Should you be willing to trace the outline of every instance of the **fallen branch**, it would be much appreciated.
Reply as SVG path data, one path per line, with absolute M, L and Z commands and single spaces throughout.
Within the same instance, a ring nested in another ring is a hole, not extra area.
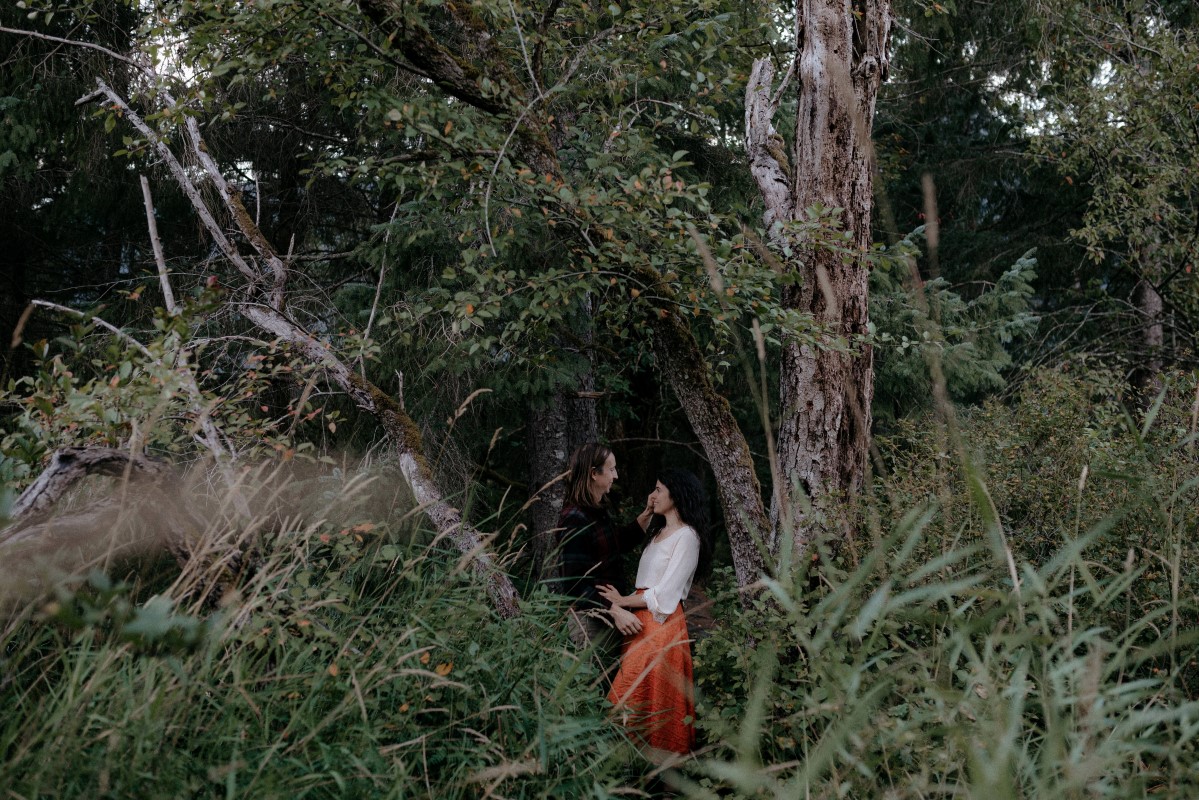
M 161 477 L 168 468 L 164 462 L 142 456 L 133 456 L 129 452 L 107 448 L 65 448 L 54 453 L 49 464 L 34 483 L 19 496 L 11 512 L 13 524 L 0 533 L 0 542 L 7 542 L 10 536 L 9 531 L 27 521 L 45 515 L 69 489 L 89 474 L 101 474 L 133 480 Z
M 40 591 L 47 565 L 52 573 L 59 571 L 71 573 L 102 564 L 113 556 L 145 549 L 147 545 L 165 545 L 182 568 L 190 561 L 190 548 L 177 524 L 164 524 L 172 514 L 170 504 L 163 501 L 162 483 L 174 473 L 166 462 L 110 448 L 93 447 L 89 448 L 65 448 L 54 453 L 48 466 L 17 500 L 12 510 L 12 522 L 0 532 L 0 559 L 9 580 L 3 588 L 3 595 L 20 594 L 23 577 L 26 591 Z M 51 511 L 72 488 L 91 475 L 111 476 L 120 480 L 117 490 L 83 508 L 52 516 Z
M 191 581 L 189 592 L 201 603 L 220 597 L 236 585 L 247 562 L 245 544 L 206 524 L 213 516 L 190 506 L 191 493 L 180 489 L 176 472 L 168 462 L 109 447 L 64 448 L 54 453 L 49 464 L 14 504 L 11 523 L 0 532 L 0 563 L 4 564 L 5 581 L 0 587 L 0 603 L 24 596 L 35 596 L 45 591 L 47 575 L 84 573 L 90 567 L 104 568 L 114 558 L 149 553 L 170 552 L 184 573 L 199 577 Z M 101 498 L 64 513 L 51 513 L 71 489 L 93 474 L 117 478 L 117 484 Z M 245 530 L 255 530 L 252 522 Z

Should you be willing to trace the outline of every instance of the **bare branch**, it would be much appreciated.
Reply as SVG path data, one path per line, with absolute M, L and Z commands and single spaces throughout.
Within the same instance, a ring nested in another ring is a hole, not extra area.
M 532 86 L 540 98 L 542 92 L 541 88 L 534 69 L 534 62 L 529 55 L 517 12 L 512 0 L 508 0 L 508 5 L 513 23 L 514 28 L 516 32 L 525 64 L 528 71 Z
M 147 217 L 147 226 L 158 271 L 166 309 L 172 315 L 177 314 L 177 307 L 171 285 L 160 238 L 158 232 L 149 182 L 145 175 L 141 175 L 140 180 Z
M 194 117 L 187 116 L 184 123 L 185 133 L 193 152 L 216 187 L 224 203 L 242 234 L 268 266 L 274 277 L 274 285 L 271 297 L 271 306 L 282 312 L 284 303 L 283 289 L 287 280 L 287 268 L 273 246 L 269 243 L 259 227 L 250 216 L 242 201 L 240 192 L 232 189 L 209 152 L 200 132 L 198 123 Z
M 392 229 L 400 206 L 397 202 L 393 208 L 393 212 L 383 239 L 384 247 L 380 262 L 380 269 L 370 313 L 363 335 L 364 345 L 369 342 L 372 328 L 375 320 L 385 278 L 387 266 L 387 246 L 390 241 Z M 360 359 L 359 365 L 362 378 L 366 381 L 365 362 L 365 354 Z
M 106 321 L 100 318 L 88 315 L 82 311 L 45 300 L 36 299 L 31 301 L 30 306 L 43 307 L 83 319 L 87 319 L 98 326 L 103 328 L 136 349 L 152 362 L 164 366 L 161 361 L 156 357 L 140 342 L 129 334 Z
M 251 283 L 256 284 L 262 280 L 260 274 L 240 253 L 213 216 L 185 169 L 167 143 L 130 107 L 129 103 L 102 80 L 97 78 L 98 93 L 118 108 L 129 122 L 147 139 L 166 165 L 179 186 L 188 198 L 204 225 L 223 254 Z
M 435 481 L 424 455 L 424 447 L 418 427 L 396 401 L 371 383 L 364 380 L 323 343 L 278 310 L 265 305 L 241 304 L 238 309 L 245 318 L 293 347 L 324 369 L 333 382 L 341 388 L 359 408 L 375 417 L 390 437 L 401 469 L 422 511 L 429 517 L 438 531 L 453 541 L 473 570 L 483 581 L 495 607 L 502 616 L 511 617 L 519 614 L 518 595 L 510 580 L 501 572 L 487 549 L 484 537 L 462 519 L 461 512 L 447 503 Z
M 98 51 L 117 61 L 130 65 L 141 71 L 145 71 L 145 66 L 128 57 L 101 45 L 89 42 L 73 40 L 46 34 L 20 29 L 16 29 L 0 26 L 0 33 L 8 33 L 70 46 Z
M 485 584 L 494 604 L 501 615 L 509 617 L 519 614 L 518 595 L 509 578 L 499 570 L 479 533 L 464 523 L 460 512 L 445 501 L 425 459 L 420 433 L 415 423 L 391 397 L 358 375 L 323 343 L 286 315 L 279 297 L 272 297 L 268 304 L 241 303 L 236 306 L 246 319 L 296 348 L 324 370 L 358 407 L 375 417 L 392 439 L 401 469 L 422 509 L 430 518 L 439 532 L 450 537 Z M 276 274 L 276 288 L 285 268 L 277 252 L 250 217 L 237 193 L 232 190 L 209 155 L 197 123 L 189 117 L 184 124 L 190 145 L 218 189 L 220 197 L 241 231 Z M 198 193 L 170 149 L 128 106 L 121 98 L 100 80 L 99 84 L 104 94 L 125 109 L 130 118 L 163 155 L 181 187 L 198 201 Z M 260 285 L 259 274 L 237 252 L 232 242 L 213 220 L 209 230 L 221 249 L 255 285 Z M 196 208 L 207 221 L 213 217 L 201 201 Z M 192 377 L 189 387 L 198 389 Z

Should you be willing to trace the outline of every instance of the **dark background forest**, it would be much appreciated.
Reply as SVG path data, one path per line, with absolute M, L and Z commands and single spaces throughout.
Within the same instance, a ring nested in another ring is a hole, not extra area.
M 668 792 L 697 797 L 1188 797 L 1197 787 L 1196 432 L 1199 421 L 1199 8 L 1187 0 L 920 0 L 625 2 L 193 0 L 59 3 L 25 0 L 0 7 L 0 518 L 1 783 L 12 796 L 614 797 Z M 677 770 L 644 764 L 605 713 L 594 668 L 569 645 L 554 584 L 553 535 L 569 451 L 594 438 L 612 445 L 619 463 L 615 512 L 631 519 L 661 467 L 686 466 L 706 481 L 720 542 L 695 647 L 701 751 Z

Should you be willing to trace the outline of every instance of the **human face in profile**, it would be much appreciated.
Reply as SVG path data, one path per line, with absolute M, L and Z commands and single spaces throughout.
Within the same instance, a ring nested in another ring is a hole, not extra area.
M 614 482 L 618 477 L 615 456 L 610 454 L 601 468 L 591 468 L 590 488 L 592 496 L 597 503 L 609 492 Z
M 672 499 L 668 488 L 658 481 L 650 497 L 653 513 L 664 516 L 676 509 Z

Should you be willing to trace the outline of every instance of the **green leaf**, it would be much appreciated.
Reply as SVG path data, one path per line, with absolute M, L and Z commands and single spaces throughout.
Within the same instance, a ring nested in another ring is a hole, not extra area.
M 122 632 L 127 635 L 139 637 L 149 640 L 157 639 L 169 632 L 172 626 L 172 616 L 173 606 L 170 600 L 160 595 L 152 598 L 143 606 L 136 610 L 132 620 L 122 627 Z

